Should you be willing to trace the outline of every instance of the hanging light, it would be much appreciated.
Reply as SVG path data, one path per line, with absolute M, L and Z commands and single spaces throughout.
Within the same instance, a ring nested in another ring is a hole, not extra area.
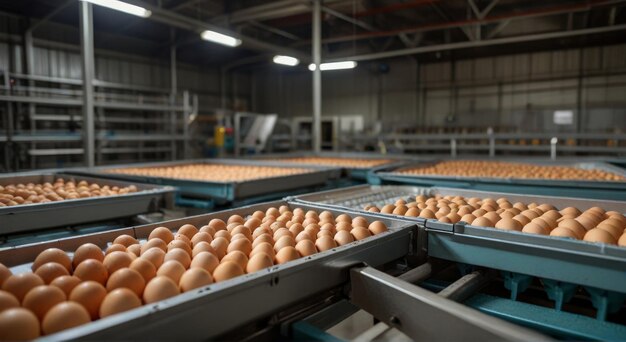
M 320 71 L 334 70 L 351 69 L 356 67 L 357 66 L 357 62 L 353 61 L 344 61 L 342 62 L 321 63 L 320 66 Z M 309 68 L 310 71 L 314 71 L 316 68 L 315 64 L 310 64 L 308 68 Z
M 142 7 L 127 3 L 122 1 L 114 0 L 80 0 L 82 1 L 105 7 L 140 17 L 146 18 L 151 16 L 152 12 Z

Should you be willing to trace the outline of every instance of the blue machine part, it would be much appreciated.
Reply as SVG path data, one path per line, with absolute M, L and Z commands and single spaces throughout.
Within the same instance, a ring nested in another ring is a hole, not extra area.
M 540 331 L 559 338 L 570 340 L 596 340 L 617 341 L 626 339 L 626 326 L 584 316 L 511 300 L 482 294 L 478 294 L 466 300 L 465 304 L 480 311 L 505 320 Z
M 615 313 L 620 309 L 624 302 L 626 298 L 626 294 L 609 291 L 604 290 L 591 287 L 585 287 L 585 290 L 590 294 L 593 306 L 597 309 L 597 319 L 601 320 L 605 320 L 608 313 Z M 623 339 L 626 338 L 626 335 L 621 338 Z
M 343 340 L 336 337 L 315 326 L 304 321 L 300 321 L 293 324 L 292 327 L 293 340 L 298 341 L 314 341 L 337 342 L 342 342 Z
M 547 293 L 549 298 L 555 302 L 555 309 L 561 311 L 564 303 L 568 303 L 577 291 L 578 285 L 565 282 L 558 281 L 547 279 L 542 279 L 541 281 L 544 287 L 544 289 Z
M 518 295 L 526 291 L 531 284 L 534 277 L 522 274 L 504 271 L 500 271 L 504 279 L 504 284 L 505 288 L 511 291 L 511 299 L 516 300 Z

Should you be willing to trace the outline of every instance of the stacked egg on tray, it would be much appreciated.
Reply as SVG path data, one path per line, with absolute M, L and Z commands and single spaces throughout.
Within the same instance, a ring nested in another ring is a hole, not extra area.
M 393 160 L 387 159 L 360 159 L 356 158 L 322 157 L 297 157 L 293 158 L 287 158 L 276 160 L 282 162 L 305 164 L 318 165 L 341 167 L 362 168 L 369 168 L 390 163 Z
M 387 231 L 386 225 L 380 221 L 371 222 L 359 216 L 353 218 L 344 213 L 336 217 L 330 212 L 305 211 L 299 208 L 292 210 L 285 206 L 258 211 L 245 218 L 234 214 L 226 222 L 215 218 L 199 229 L 189 223 L 181 226 L 174 232 L 164 226 L 153 229 L 146 240 L 127 235 L 118 235 L 104 251 L 95 244 L 86 243 L 69 253 L 57 248 L 46 249 L 36 257 L 29 272 L 12 274 L 11 270 L 0 263 L 0 340 L 13 340 L 30 339 L 60 331 L 168 298 L 184 292 L 324 251 Z
M 243 181 L 308 173 L 312 171 L 311 169 L 278 167 L 243 165 L 209 164 L 188 164 L 184 165 L 178 165 L 158 167 L 124 168 L 107 170 L 108 173 L 123 174 L 139 176 L 157 177 L 177 179 L 220 182 Z
M 573 167 L 541 165 L 534 164 L 488 161 L 464 160 L 466 161 L 443 161 L 430 166 L 420 166 L 403 169 L 397 172 L 402 174 L 415 175 L 431 175 L 465 177 L 504 178 L 531 179 L 573 180 L 594 181 L 626 181 L 623 176 L 613 173 L 598 169 L 585 169 Z
M 460 196 L 444 196 L 438 195 L 431 197 L 420 195 L 408 203 L 403 199 L 399 199 L 393 204 L 388 204 L 380 208 L 371 205 L 364 207 L 366 211 L 429 219 L 436 219 L 441 222 L 450 223 L 465 222 L 474 226 L 487 227 L 493 227 L 498 229 L 520 231 L 524 233 L 546 235 L 622 246 L 626 246 L 626 217 L 621 213 L 613 211 L 606 211 L 598 207 L 593 207 L 583 211 L 573 207 L 567 207 L 560 210 L 552 205 L 531 203 L 525 204 L 520 202 L 512 203 L 506 198 L 493 199 L 467 198 Z
M 108 196 L 121 195 L 138 191 L 135 185 L 123 187 L 104 185 L 102 186 L 96 183 L 89 183 L 83 180 L 77 183 L 72 180 L 66 180 L 59 178 L 52 184 L 48 182 L 40 184 L 29 183 L 27 184 L 12 184 L 0 186 L 0 207 L 49 202 L 83 198 Z

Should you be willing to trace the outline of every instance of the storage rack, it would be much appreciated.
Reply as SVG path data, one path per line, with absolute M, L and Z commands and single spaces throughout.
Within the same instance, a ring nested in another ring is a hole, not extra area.
M 3 132 L 0 136 L 0 143 L 3 147 L 4 163 L 9 171 L 30 168 L 52 167 L 81 165 L 83 152 L 81 127 L 82 123 L 82 80 L 19 74 L 1 71 L 3 82 L 0 91 L 0 100 L 3 104 L 4 118 L 0 125 Z M 95 156 L 97 164 L 136 160 L 177 159 L 189 155 L 188 128 L 191 114 L 197 112 L 197 97 L 186 91 L 175 95 L 168 89 L 123 84 L 94 80 L 95 132 L 96 147 Z

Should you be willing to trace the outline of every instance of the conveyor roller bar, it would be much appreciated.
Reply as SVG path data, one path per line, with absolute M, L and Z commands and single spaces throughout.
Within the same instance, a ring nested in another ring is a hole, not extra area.
M 487 315 L 394 277 L 370 267 L 356 268 L 351 271 L 352 302 L 370 313 L 378 319 L 399 330 L 416 340 L 470 340 L 545 341 L 550 339 L 535 332 Z M 479 279 L 474 277 L 468 279 Z

